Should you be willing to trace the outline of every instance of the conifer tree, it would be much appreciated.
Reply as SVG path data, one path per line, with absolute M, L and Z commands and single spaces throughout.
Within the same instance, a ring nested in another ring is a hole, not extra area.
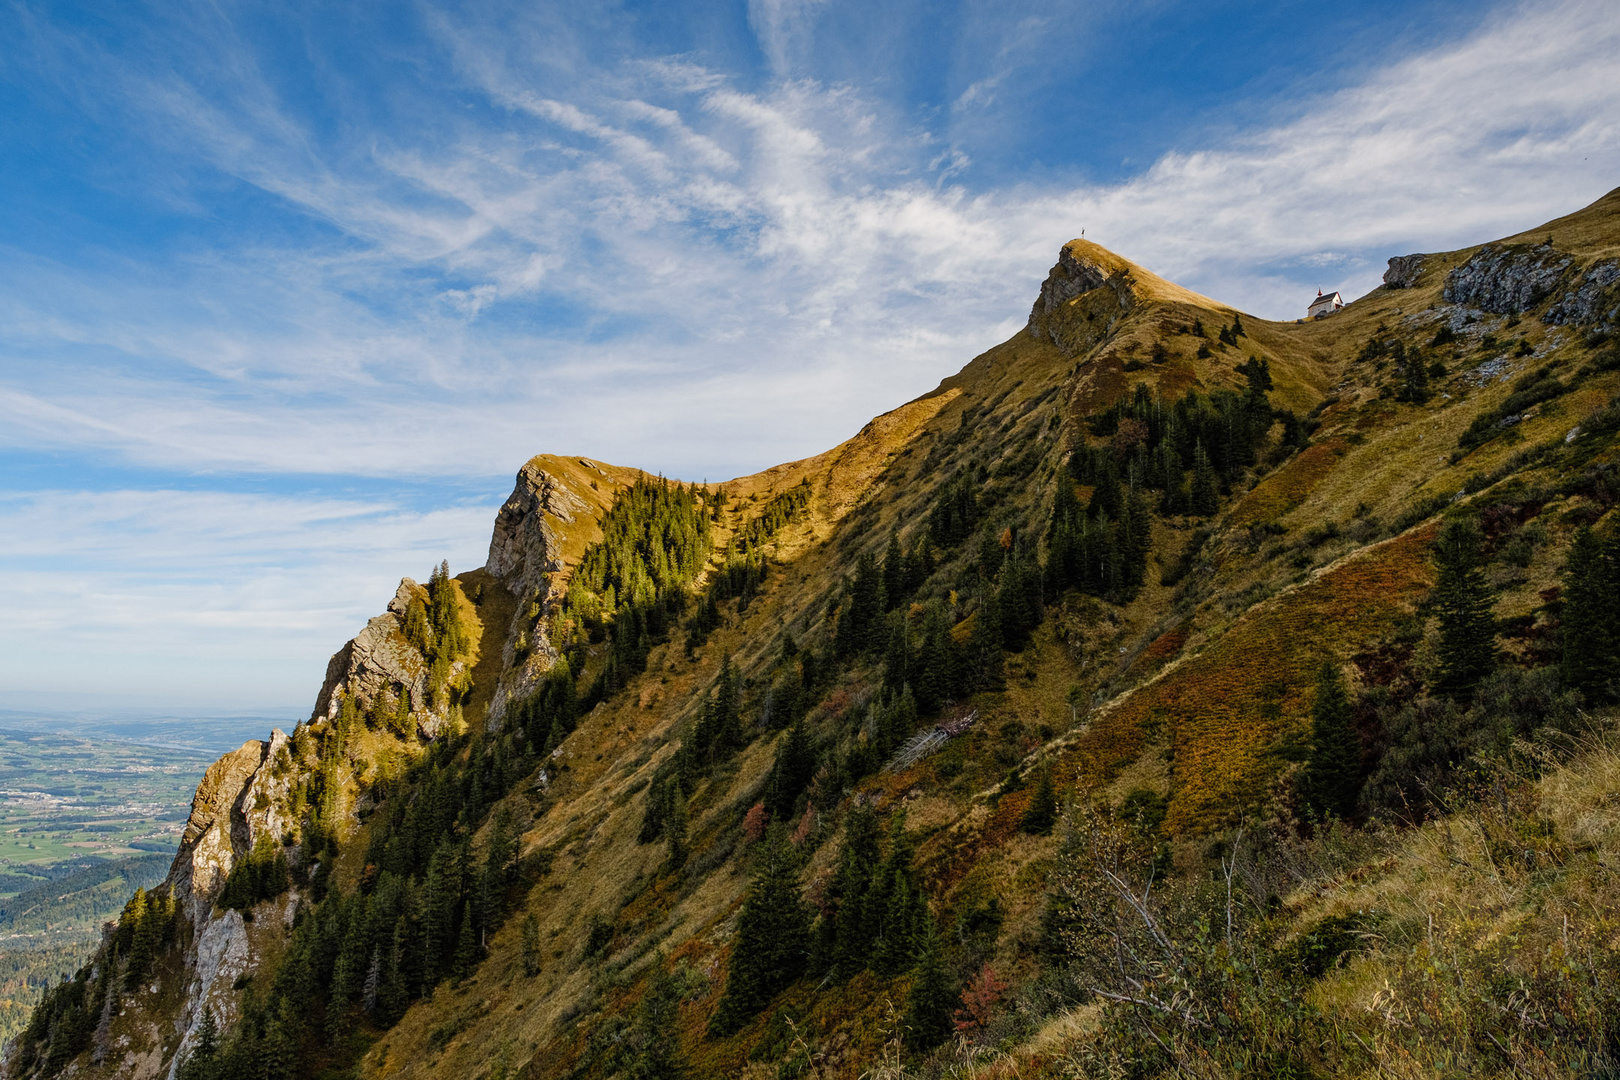
M 1039 772 L 1037 783 L 1028 805 L 1020 818 L 1019 827 L 1024 832 L 1043 835 L 1051 831 L 1057 816 L 1057 798 L 1050 768 L 1044 768 Z
M 765 804 L 772 820 L 785 821 L 792 815 L 797 800 L 813 779 L 816 767 L 814 748 L 802 718 L 795 722 L 783 738 L 766 783 Z
M 454 958 L 454 972 L 456 979 L 463 979 L 469 976 L 477 966 L 480 956 L 479 941 L 472 922 L 472 906 L 466 903 L 463 907 L 463 915 Z
M 1620 682 L 1620 540 L 1603 541 L 1590 527 L 1582 526 L 1573 537 L 1563 578 L 1562 609 L 1560 624 L 1561 672 L 1565 684 L 1581 691 L 1588 701 L 1595 704 L 1611 701 Z
M 125 992 L 135 992 L 141 985 L 154 957 L 156 943 L 155 924 L 156 920 L 150 911 L 149 895 L 144 888 L 138 888 L 125 909 L 124 918 L 132 929 L 131 944 L 126 963 L 124 985 Z
M 685 800 L 677 786 L 671 793 L 669 811 L 663 828 L 668 841 L 668 851 L 666 861 L 666 869 L 670 871 L 679 870 L 686 862 L 688 855 L 687 817 Z
M 1415 404 L 1424 404 L 1431 395 L 1427 368 L 1420 353 L 1414 350 L 1407 355 L 1403 368 L 1403 381 L 1399 396 L 1400 400 Z
M 915 846 L 905 829 L 905 815 L 902 810 L 891 818 L 888 840 L 888 853 L 876 876 L 865 911 L 868 924 L 865 933 L 874 941 L 870 961 L 871 967 L 882 976 L 892 977 L 910 969 L 917 958 L 928 914 L 926 894 L 914 869 Z
M 909 592 L 906 588 L 907 568 L 897 535 L 891 535 L 883 561 L 882 574 L 884 601 L 883 607 L 885 611 L 893 610 Z
M 883 576 L 870 552 L 865 552 L 858 558 L 855 574 L 851 582 L 847 598 L 839 614 L 835 637 L 835 648 L 840 657 L 854 656 L 873 647 L 880 616 L 884 609 Z
M 941 943 L 933 920 L 930 916 L 924 920 L 921 948 L 908 998 L 904 1027 L 906 1044 L 914 1051 L 923 1052 L 939 1044 L 949 1035 L 952 1028 L 952 1013 L 957 1003 L 955 991 L 945 960 Z
M 1330 661 L 1324 661 L 1319 671 L 1313 708 L 1311 745 L 1302 783 L 1307 803 L 1316 813 L 1347 819 L 1353 816 L 1362 782 L 1360 744 L 1354 729 L 1351 704 L 1342 675 L 1337 665 Z
M 891 616 L 891 625 L 884 660 L 884 689 L 890 691 L 897 691 L 912 678 L 913 659 L 909 636 L 903 615 Z
M 871 941 L 868 935 L 867 903 L 873 880 L 881 861 L 881 846 L 876 816 L 869 806 L 854 807 L 846 818 L 844 843 L 840 852 L 840 863 L 826 895 L 827 902 L 818 936 L 818 966 L 830 971 L 839 980 L 847 979 L 864 968 L 869 960 Z
M 1193 474 L 1189 497 L 1189 508 L 1191 513 L 1198 516 L 1208 516 L 1219 510 L 1219 479 L 1202 442 L 1195 445 L 1193 464 Z
M 406 968 L 410 930 L 405 918 L 402 914 L 397 919 L 385 959 L 382 981 L 378 997 L 377 1020 L 384 1026 L 392 1025 L 402 1016 L 409 1002 L 410 993 Z
M 739 1029 L 760 1012 L 772 997 L 800 976 L 805 968 L 810 925 L 799 893 L 797 860 L 780 827 L 775 827 L 770 836 L 739 916 L 725 989 L 709 1028 L 712 1035 L 727 1035 Z
M 673 976 L 663 962 L 656 964 L 637 1009 L 627 1041 L 632 1054 L 627 1071 L 628 1080 L 684 1080 L 689 1070 L 680 1046 L 678 1021 L 679 989 Z
M 1438 650 L 1440 669 L 1436 690 L 1451 697 L 1467 697 L 1482 679 L 1494 669 L 1496 663 L 1495 628 L 1492 612 L 1494 597 L 1486 576 L 1480 551 L 1482 537 L 1477 525 L 1469 518 L 1451 520 L 1443 528 L 1436 544 L 1435 560 L 1439 574 L 1433 597 L 1441 631 Z
M 995 589 L 986 583 L 983 596 L 971 632 L 968 651 L 968 664 L 974 689 L 998 689 L 1002 684 L 1004 664 L 1001 622 L 998 599 Z

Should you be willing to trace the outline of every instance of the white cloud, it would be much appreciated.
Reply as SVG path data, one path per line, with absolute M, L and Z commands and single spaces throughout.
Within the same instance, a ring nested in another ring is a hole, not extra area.
M 84 271 L 14 266 L 6 339 L 115 349 L 129 361 L 91 382 L 9 364 L 0 409 L 24 443 L 95 444 L 166 466 L 372 473 L 503 473 L 534 450 L 565 448 L 681 472 L 743 471 L 824 447 L 958 366 L 1025 310 L 1059 243 L 1081 230 L 1161 273 L 1263 315 L 1289 317 L 1318 284 L 1356 294 L 1375 283 L 1385 254 L 1474 242 L 1577 207 L 1612 184 L 1620 161 L 1620 82 L 1612 77 L 1620 13 L 1607 3 L 1509 8 L 1470 37 L 1372 72 L 1360 85 L 1306 104 L 1298 117 L 1226 144 L 1169 153 L 1128 183 L 974 192 L 945 178 L 951 158 L 907 117 L 851 88 L 790 79 L 751 93 L 685 61 L 638 61 L 597 80 L 572 81 L 573 101 L 530 85 L 537 74 L 473 35 L 455 40 L 462 74 L 515 116 L 511 126 L 427 124 L 419 140 L 397 132 L 365 153 L 325 148 L 283 111 L 250 62 L 228 64 L 228 93 L 211 97 L 171 76 L 145 83 L 147 105 L 222 168 L 299 205 L 361 246 L 200 254 L 170 281 L 132 288 L 122 267 L 87 284 Z M 576 328 L 563 333 L 500 317 L 532 302 L 561 305 Z M 803 26 L 809 8 L 762 5 L 761 25 Z M 175 360 L 210 378 L 162 373 Z M 76 294 L 72 315 L 49 298 Z M 1338 260 L 1344 279 L 1318 281 Z
M 488 504 L 417 513 L 387 502 L 188 491 L 123 490 L 100 493 L 48 491 L 0 496 L 0 550 L 7 552 L 8 617 L 0 627 L 0 650 L 8 659 L 0 674 L 0 693 L 44 692 L 54 687 L 89 693 L 167 694 L 170 699 L 212 704 L 279 703 L 317 691 L 328 656 L 382 608 L 403 573 L 424 579 L 439 559 L 447 557 L 458 570 L 482 563 L 493 509 Z
M 960 179 L 964 156 L 898 107 L 859 88 L 784 77 L 752 90 L 685 57 L 628 59 L 612 71 L 548 75 L 533 35 L 499 36 L 434 16 L 455 63 L 444 82 L 488 107 L 426 116 L 414 127 L 325 142 L 280 99 L 239 41 L 222 35 L 208 73 L 145 72 L 81 50 L 75 63 L 115 79 L 132 128 L 287 202 L 327 229 L 311 241 L 199 244 L 156 267 L 118 259 L 65 267 L 24 251 L 0 259 L 0 445 L 105 454 L 117 461 L 176 470 L 386 476 L 506 476 L 535 451 L 575 452 L 688 477 L 717 479 L 825 449 L 1017 328 L 1060 244 L 1081 231 L 1164 275 L 1261 315 L 1292 318 L 1318 286 L 1356 295 L 1376 282 L 1386 255 L 1454 247 L 1526 228 L 1595 199 L 1620 178 L 1620 7 L 1587 1 L 1503 8 L 1469 36 L 1370 71 L 1357 86 L 1307 102 L 1272 127 L 1167 153 L 1140 175 L 1115 185 L 1052 180 L 981 191 Z M 441 552 L 481 561 L 489 507 L 434 517 L 338 503 L 141 503 L 81 536 L 85 521 L 122 505 L 64 494 L 0 507 L 0 538 L 19 544 L 21 652 L 41 672 L 75 641 L 93 642 L 127 678 L 192 650 L 252 683 L 251 641 L 304 666 L 334 649 L 391 592 L 393 575 Z M 750 18 L 778 71 L 791 71 L 815 5 L 756 2 Z M 207 571 L 189 577 L 157 557 L 188 552 Z M 26 563 L 36 541 L 67 553 L 46 567 Z M 126 554 L 111 537 L 126 533 L 139 541 Z

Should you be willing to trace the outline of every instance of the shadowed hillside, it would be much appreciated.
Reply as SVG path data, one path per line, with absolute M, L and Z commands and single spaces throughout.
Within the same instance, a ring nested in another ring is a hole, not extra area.
M 1574 215 L 1479 249 L 1394 258 L 1384 286 L 1321 321 L 1274 323 L 1243 315 L 1083 240 L 1064 246 L 1021 332 L 825 454 L 717 485 L 690 485 L 584 459 L 542 455 L 522 466 L 481 569 L 404 581 L 385 611 L 334 656 L 310 720 L 220 759 L 202 783 L 168 881 L 134 898 L 79 975 L 51 993 L 4 1059 L 9 1076 L 315 1077 L 1550 1076 L 1617 1068 L 1613 775 L 1620 563 L 1616 445 L 1620 432 L 1620 192 Z

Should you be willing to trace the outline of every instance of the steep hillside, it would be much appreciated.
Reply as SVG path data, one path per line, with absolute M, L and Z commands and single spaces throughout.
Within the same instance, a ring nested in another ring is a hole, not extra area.
M 1324 320 L 1278 324 L 1242 315 L 1082 240 L 1064 246 L 1021 332 L 828 453 L 706 488 L 578 458 L 539 456 L 522 466 L 479 570 L 402 583 L 387 609 L 333 657 L 310 721 L 222 757 L 202 784 L 166 884 L 136 897 L 77 978 L 52 992 L 4 1058 L 9 1077 L 462 1077 L 1048 1075 L 1550 1075 L 1602 1066 L 1615 1038 L 1613 745 L 1603 713 L 1615 691 L 1620 405 L 1620 191 L 1559 222 L 1475 250 L 1394 258 L 1385 285 Z

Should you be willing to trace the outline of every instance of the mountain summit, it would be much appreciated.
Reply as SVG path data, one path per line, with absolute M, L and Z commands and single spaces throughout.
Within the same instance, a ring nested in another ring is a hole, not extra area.
M 1324 319 L 1269 323 L 1187 290 L 1085 239 L 1064 244 L 1021 332 L 826 453 L 713 486 L 682 483 L 583 458 L 541 455 L 524 464 L 496 518 L 485 567 L 410 580 L 330 662 L 309 721 L 229 753 L 207 770 L 166 883 L 134 897 L 76 978 L 49 989 L 4 1058 L 6 1077 L 386 1077 L 1547 1075 L 1612 1068 L 1616 967 L 1613 794 L 1620 496 L 1620 191 L 1574 215 L 1476 249 L 1393 258 L 1384 285 Z

